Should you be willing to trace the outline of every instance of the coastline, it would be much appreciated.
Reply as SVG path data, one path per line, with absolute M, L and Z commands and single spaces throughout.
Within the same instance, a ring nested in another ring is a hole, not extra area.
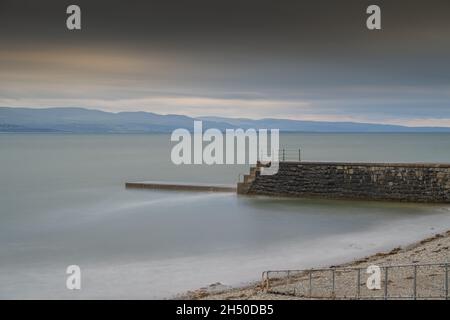
M 379 252 L 375 254 L 358 258 L 342 264 L 330 266 L 331 267 L 354 267 L 365 268 L 370 265 L 377 265 L 381 266 L 390 265 L 413 264 L 418 264 L 441 263 L 450 262 L 450 230 L 442 233 L 438 233 L 432 236 L 402 247 L 398 247 L 386 252 Z M 261 281 L 257 281 L 241 287 L 231 287 L 225 286 L 219 283 L 211 284 L 210 286 L 187 292 L 176 296 L 175 299 L 198 300 L 214 300 L 218 299 L 229 300 L 279 300 L 306 299 L 303 297 L 271 293 L 268 293 L 263 290 Z M 405 276 L 405 281 L 410 279 Z M 293 280 L 294 285 L 296 280 Z

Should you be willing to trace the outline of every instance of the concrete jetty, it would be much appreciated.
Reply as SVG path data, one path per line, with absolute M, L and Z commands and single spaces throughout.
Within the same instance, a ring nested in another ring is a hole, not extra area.
M 191 191 L 224 192 L 236 192 L 236 185 L 232 184 L 218 184 L 194 183 L 176 182 L 154 181 L 143 181 L 141 182 L 126 182 L 125 186 L 126 188 L 141 189 L 158 189 L 162 190 L 185 191 Z

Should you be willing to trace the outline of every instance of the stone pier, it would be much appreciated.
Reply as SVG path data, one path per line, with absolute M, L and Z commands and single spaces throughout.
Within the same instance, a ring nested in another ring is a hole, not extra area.
M 260 175 L 258 170 L 253 169 L 244 182 L 238 184 L 238 193 L 245 194 L 302 197 L 314 197 L 334 199 L 388 200 L 394 201 L 450 203 L 450 164 L 424 163 L 349 163 L 327 162 L 281 162 L 278 173 L 274 175 Z

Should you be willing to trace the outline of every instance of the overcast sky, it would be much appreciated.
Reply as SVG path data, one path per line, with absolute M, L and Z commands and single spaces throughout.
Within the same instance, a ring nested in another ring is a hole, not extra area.
M 405 1 L 337 1 L 193 0 L 136 1 L 28 0 L 0 0 L 0 106 L 27 107 L 85 107 L 117 112 L 140 110 L 166 114 L 171 113 L 199 116 L 216 116 L 370 122 L 418 125 L 450 126 L 450 0 Z M 82 31 L 69 31 L 66 27 L 66 6 L 77 3 L 82 9 Z M 378 4 L 382 10 L 382 30 L 371 31 L 366 28 L 366 9 L 369 4 Z

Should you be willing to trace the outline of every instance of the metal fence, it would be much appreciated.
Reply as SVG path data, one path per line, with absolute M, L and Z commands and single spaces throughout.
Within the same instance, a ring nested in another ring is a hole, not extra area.
M 380 289 L 368 289 L 367 281 L 371 275 L 365 267 L 341 267 L 321 269 L 295 270 L 275 270 L 262 272 L 262 285 L 266 292 L 309 299 L 415 299 L 449 299 L 449 263 L 435 263 L 431 264 L 413 264 L 380 266 Z
M 278 150 L 278 157 L 280 161 L 301 161 L 301 149 L 299 148 L 282 148 Z

